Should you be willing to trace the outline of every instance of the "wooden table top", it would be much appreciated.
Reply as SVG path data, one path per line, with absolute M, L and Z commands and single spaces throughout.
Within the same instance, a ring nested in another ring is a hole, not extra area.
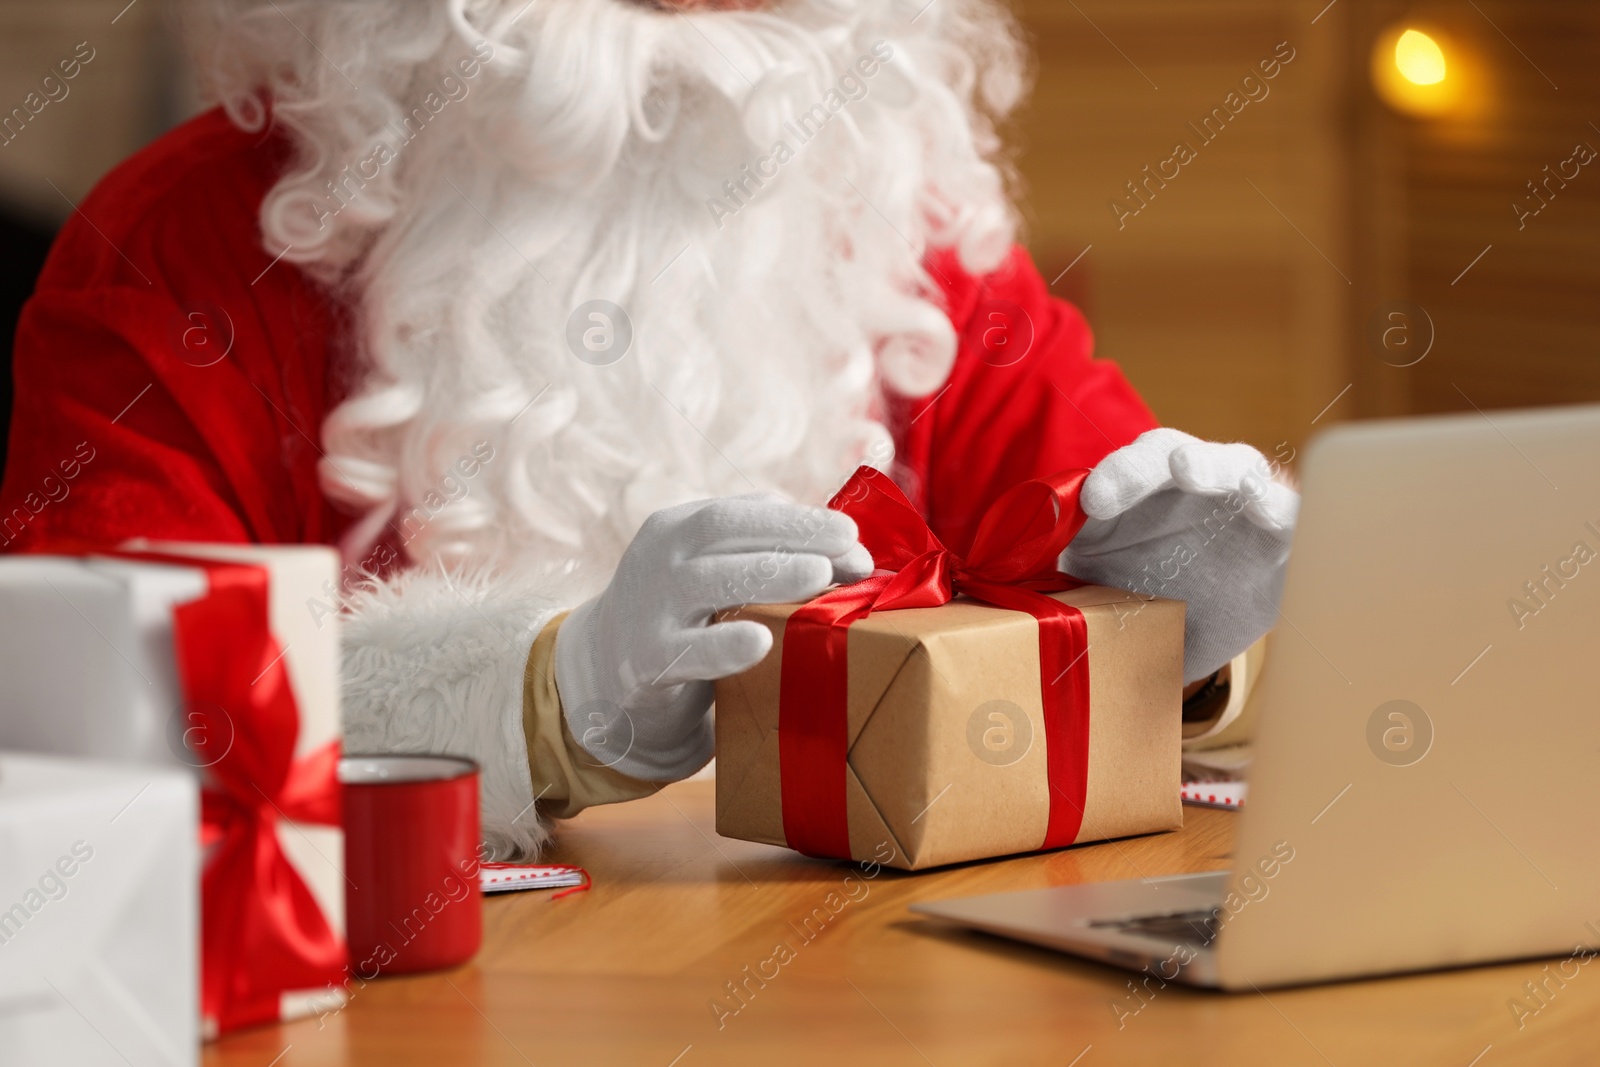
M 1515 1063 L 1590 1064 L 1600 1057 L 1600 970 L 1583 969 L 1560 985 L 1533 962 L 1240 996 L 1168 986 L 1140 1001 L 1130 990 L 1129 973 L 983 935 L 952 930 L 908 913 L 911 902 L 980 893 L 1215 869 L 1228 865 L 1234 813 L 1188 808 L 1183 831 L 915 874 L 885 870 L 867 880 L 856 866 L 809 860 L 782 849 L 720 838 L 714 830 L 712 782 L 673 785 L 650 799 L 585 812 L 562 827 L 555 862 L 578 863 L 592 872 L 595 888 L 557 901 L 547 892 L 513 893 L 485 901 L 485 945 L 475 961 L 452 972 L 382 979 L 358 988 L 338 1014 L 236 1034 L 206 1048 L 207 1066 L 614 1064 L 672 1065 L 817 1063 L 848 1054 L 853 1065 L 1049 1064 L 1094 1067 L 1104 1064 L 1351 1065 L 1368 1063 L 1489 1067 Z M 1544 980 L 1544 1008 L 1520 1021 L 1507 1004 Z

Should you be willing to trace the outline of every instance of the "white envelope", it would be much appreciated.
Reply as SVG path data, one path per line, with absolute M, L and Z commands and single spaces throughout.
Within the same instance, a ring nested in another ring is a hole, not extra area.
M 185 771 L 0 752 L 0 1063 L 185 1067 L 198 1061 L 198 802 L 194 776 Z
M 0 556 L 0 746 L 9 749 L 163 765 L 205 779 L 183 737 L 187 722 L 174 657 L 172 608 L 205 593 L 208 581 L 201 568 L 98 557 Z M 341 737 L 337 607 L 338 555 L 329 547 L 137 542 L 124 547 L 266 566 L 270 576 L 270 627 L 285 649 L 283 660 L 296 696 L 302 723 L 294 755 L 299 759 Z M 278 820 L 277 838 L 336 933 L 344 937 L 343 839 L 340 829 Z M 284 992 L 279 1017 L 294 1018 L 336 1006 L 342 994 L 322 988 Z

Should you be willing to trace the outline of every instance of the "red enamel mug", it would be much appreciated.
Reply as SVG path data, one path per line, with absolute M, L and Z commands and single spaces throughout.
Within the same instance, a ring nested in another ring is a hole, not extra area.
M 468 961 L 480 947 L 482 930 L 479 870 L 479 772 L 474 761 L 450 756 L 412 755 L 346 755 L 340 762 L 345 840 L 346 913 L 351 975 L 364 979 L 452 967 Z

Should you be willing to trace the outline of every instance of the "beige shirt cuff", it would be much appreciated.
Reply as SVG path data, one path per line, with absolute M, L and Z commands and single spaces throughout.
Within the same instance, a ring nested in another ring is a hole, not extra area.
M 539 812 L 550 817 L 569 818 L 588 806 L 631 800 L 654 793 L 660 785 L 628 777 L 602 765 L 580 746 L 567 725 L 555 680 L 554 655 L 557 630 L 566 617 L 565 613 L 548 623 L 532 644 L 524 671 L 523 719 L 533 790 Z

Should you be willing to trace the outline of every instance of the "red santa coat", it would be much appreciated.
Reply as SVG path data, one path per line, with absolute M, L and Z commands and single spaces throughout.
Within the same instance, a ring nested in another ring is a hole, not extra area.
M 257 209 L 289 156 L 282 136 L 241 132 L 214 110 L 174 130 L 118 167 L 84 200 L 60 234 L 21 318 L 15 348 L 15 407 L 0 505 L 0 550 L 38 550 L 59 541 L 113 543 L 129 537 L 270 543 L 332 543 L 348 523 L 322 496 L 316 474 L 322 418 L 352 385 L 348 312 L 331 294 L 262 246 Z M 1092 334 L 1078 309 L 1055 298 L 1020 247 L 997 272 L 980 279 L 967 275 L 949 253 L 929 260 L 961 342 L 950 379 L 934 396 L 891 405 L 900 477 L 939 537 L 958 552 L 970 545 L 979 517 L 997 495 L 1021 480 L 1070 467 L 1092 465 L 1157 422 L 1114 364 L 1092 360 Z

